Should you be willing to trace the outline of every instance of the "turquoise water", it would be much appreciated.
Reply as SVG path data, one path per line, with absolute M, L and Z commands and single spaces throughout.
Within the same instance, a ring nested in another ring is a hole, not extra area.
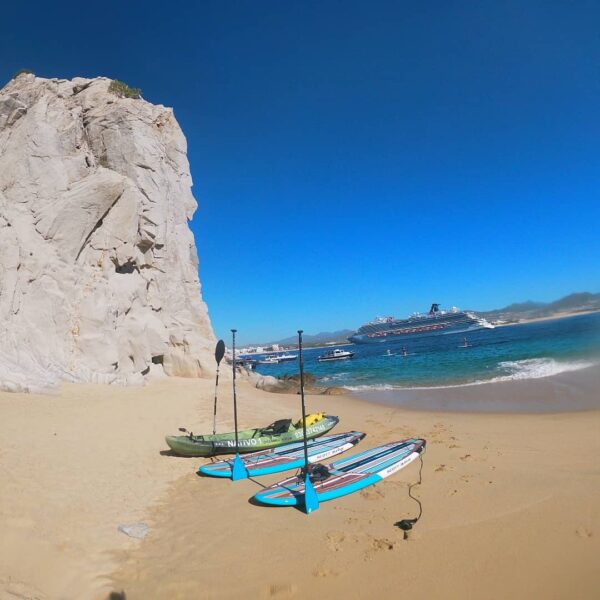
M 317 385 L 343 387 L 356 391 L 381 389 L 442 387 L 490 381 L 537 378 L 574 370 L 600 363 L 600 312 L 556 320 L 479 330 L 467 334 L 468 348 L 462 347 L 465 334 L 453 334 L 408 340 L 403 343 L 364 345 L 348 345 L 343 348 L 356 352 L 352 360 L 321 363 L 317 359 L 324 349 L 311 349 L 304 352 L 305 371 L 317 376 Z M 258 365 L 257 371 L 266 375 L 278 376 L 298 372 L 297 362 L 278 365 Z M 408 355 L 402 356 L 401 350 L 404 345 Z

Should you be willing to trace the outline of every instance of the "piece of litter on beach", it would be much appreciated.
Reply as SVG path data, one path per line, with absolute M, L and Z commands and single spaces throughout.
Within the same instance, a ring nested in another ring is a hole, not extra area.
M 131 524 L 121 524 L 118 526 L 118 530 L 127 535 L 134 538 L 139 539 L 144 539 L 148 533 L 149 529 L 147 524 L 143 523 L 135 523 Z

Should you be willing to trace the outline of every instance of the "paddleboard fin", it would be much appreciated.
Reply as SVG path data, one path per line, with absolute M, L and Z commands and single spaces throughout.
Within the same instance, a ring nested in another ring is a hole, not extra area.
M 236 454 L 233 462 L 232 469 L 232 480 L 235 481 L 242 479 L 248 479 L 248 473 L 239 455 L 240 454 Z
M 307 515 L 319 508 L 319 503 L 318 498 L 311 481 L 308 472 L 305 476 L 304 501 L 304 508 Z

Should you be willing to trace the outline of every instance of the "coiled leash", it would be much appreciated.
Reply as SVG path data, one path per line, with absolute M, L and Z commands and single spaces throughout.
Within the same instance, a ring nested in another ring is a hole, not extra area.
M 419 508 L 419 512 L 417 516 L 413 518 L 404 519 L 397 522 L 394 525 L 404 531 L 404 540 L 408 539 L 408 533 L 418 521 L 421 517 L 423 512 L 422 504 L 419 498 L 412 495 L 412 489 L 414 486 L 421 485 L 422 481 L 423 455 L 425 451 L 425 449 L 419 456 L 420 464 L 418 481 L 409 485 L 408 492 L 409 497 L 418 503 Z

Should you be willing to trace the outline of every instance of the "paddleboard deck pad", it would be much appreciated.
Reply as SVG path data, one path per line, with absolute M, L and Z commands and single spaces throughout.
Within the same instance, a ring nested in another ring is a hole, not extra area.
M 411 438 L 406 440 L 386 444 L 325 465 L 320 464 L 309 467 L 310 478 L 320 503 L 350 494 L 374 484 L 404 468 L 414 460 L 424 451 L 426 444 L 424 439 Z M 285 506 L 301 505 L 304 500 L 304 474 L 289 478 L 263 490 L 253 497 L 256 501 L 266 505 Z
M 249 476 L 258 476 L 276 473 L 304 466 L 304 442 L 295 442 L 266 451 L 247 454 L 241 457 L 242 462 L 247 471 Z M 307 442 L 308 459 L 309 463 L 316 463 L 349 450 L 363 439 L 366 434 L 361 432 L 353 431 L 334 435 L 323 436 L 317 439 L 312 439 Z M 199 473 L 209 476 L 230 478 L 232 475 L 233 459 L 208 464 L 199 468 Z

